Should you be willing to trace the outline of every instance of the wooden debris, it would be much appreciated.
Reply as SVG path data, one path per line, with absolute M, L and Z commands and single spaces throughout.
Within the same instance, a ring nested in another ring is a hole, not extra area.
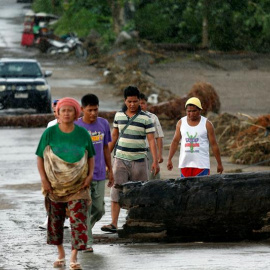
M 202 115 L 206 115 L 209 111 L 210 112 L 218 113 L 220 109 L 220 101 L 215 89 L 212 85 L 206 82 L 198 82 L 193 85 L 191 89 L 186 96 L 182 97 L 176 97 L 168 101 L 165 101 L 153 106 L 149 106 L 149 111 L 159 116 L 162 114 L 167 116 L 167 118 L 177 120 L 186 115 L 185 106 L 187 100 L 191 97 L 198 97 L 201 101 L 203 109 Z
M 122 230 L 119 231 L 119 236 L 125 238 L 142 239 L 150 241 L 238 241 L 246 239 L 266 239 L 270 237 L 270 232 L 264 229 L 269 227 L 270 191 L 270 172 L 259 172 L 255 173 L 248 173 L 215 175 L 200 177 L 193 177 L 181 179 L 160 180 L 150 181 L 146 183 L 128 183 L 122 186 L 122 191 L 120 197 L 120 203 L 121 207 L 128 210 L 128 216 Z

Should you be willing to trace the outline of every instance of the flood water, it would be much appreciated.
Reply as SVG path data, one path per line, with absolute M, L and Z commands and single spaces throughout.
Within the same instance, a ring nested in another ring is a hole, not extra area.
M 0 133 L 0 270 L 12 270 L 31 269 L 36 270 L 53 269 L 52 265 L 57 256 L 56 247 L 46 245 L 46 232 L 39 229 L 38 225 L 44 222 L 46 215 L 43 200 L 40 189 L 40 180 L 36 165 L 35 151 L 40 137 L 44 129 L 40 128 L 35 129 L 1 128 Z M 266 242 L 214 243 L 140 244 L 128 243 L 115 243 L 113 235 L 106 235 L 112 242 L 106 244 L 102 243 L 93 245 L 94 253 L 79 253 L 79 259 L 84 269 L 111 270 L 141 269 L 145 270 L 160 269 L 208 269 L 218 270 L 241 269 L 270 269 L 270 242 Z M 5 54 L 0 57 L 10 57 L 15 52 L 27 56 L 35 55 L 35 51 L 20 48 L 20 42 L 22 26 L 18 27 L 14 20 L 19 16 L 23 15 L 27 9 L 24 4 L 17 4 L 15 0 L 0 0 L 1 9 L 0 20 L 0 49 L 5 48 Z M 70 84 L 83 88 L 92 86 L 93 82 L 88 80 L 80 79 L 80 85 L 75 80 L 66 81 L 66 86 L 54 76 L 50 80 L 53 90 L 53 98 L 59 98 L 58 87 L 64 87 L 68 93 Z M 100 226 L 110 223 L 110 205 L 108 191 L 105 199 L 106 205 L 106 214 L 96 225 L 93 230 L 95 237 L 101 236 Z M 67 266 L 68 270 L 68 259 L 70 255 L 70 230 L 66 228 L 64 245 L 66 250 Z M 60 67 L 55 67 L 53 61 L 44 59 L 42 64 L 46 67 L 54 67 L 56 76 Z M 109 97 L 106 102 L 101 103 L 101 108 L 112 109 L 112 104 Z M 126 212 L 121 210 L 119 228 L 125 221 Z M 118 106 L 115 102 L 114 108 Z
M 38 225 L 44 222 L 46 216 L 40 188 L 40 180 L 36 165 L 35 148 L 44 129 L 40 128 L 33 129 L 3 128 L 0 131 L 0 249 L 0 269 L 16 270 L 23 269 L 52 269 L 52 264 L 56 257 L 56 247 L 46 245 L 46 232 L 39 229 Z M 110 243 L 94 244 L 94 253 L 79 253 L 79 259 L 84 269 L 109 269 L 113 270 L 126 269 L 212 269 L 218 270 L 237 269 L 268 269 L 270 264 L 270 242 L 245 242 L 235 243 L 204 243 L 150 244 L 118 243 L 113 240 L 114 235 L 109 235 L 112 239 Z M 96 224 L 93 231 L 96 238 L 102 234 L 100 227 L 110 222 L 110 205 L 108 191 L 105 199 L 106 205 L 106 213 L 102 220 Z M 65 245 L 67 261 L 70 254 L 70 229 L 65 229 Z M 121 209 L 120 228 L 125 221 L 126 211 Z

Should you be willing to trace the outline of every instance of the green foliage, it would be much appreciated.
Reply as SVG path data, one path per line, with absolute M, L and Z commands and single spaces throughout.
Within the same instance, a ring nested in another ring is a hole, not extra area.
M 261 52 L 265 52 L 270 50 L 269 20 L 270 6 L 269 1 L 257 0 L 251 1 L 247 0 L 228 1 L 213 1 L 210 18 L 209 36 L 211 37 L 211 48 L 227 51 L 232 50 L 251 50 Z
M 178 33 L 179 42 L 187 43 L 192 44 L 199 44 L 201 41 L 202 35 L 201 37 L 202 31 L 201 27 L 202 23 L 202 6 L 198 3 L 192 3 L 192 1 L 190 1 L 185 7 L 183 10 L 181 18 L 182 18 L 181 22 L 178 24 L 179 28 Z
M 56 25 L 54 26 L 55 34 L 61 35 L 65 34 L 69 32 L 74 32 L 80 37 L 86 37 L 89 33 L 91 29 L 94 29 L 101 34 L 106 33 L 110 29 L 111 25 L 111 21 L 110 10 L 106 0 L 69 0 L 64 6 L 64 11 L 63 15 Z
M 245 23 L 246 27 L 249 32 L 253 42 L 252 46 L 250 47 L 252 50 L 261 51 L 265 51 L 265 52 L 270 50 L 270 35 L 269 31 L 270 23 L 270 5 L 269 1 L 265 1 L 253 0 L 255 1 L 250 1 L 248 2 L 248 6 L 249 16 L 246 18 Z
M 61 0 L 55 0 L 53 1 L 54 5 L 53 5 L 51 0 L 34 0 L 32 7 L 35 12 L 42 12 L 54 14 L 60 14 L 62 13 L 63 5 L 62 7 L 63 1 Z
M 163 0 L 159 1 L 146 1 L 138 5 L 139 9 L 136 11 L 135 18 L 135 27 L 139 32 L 141 37 L 151 40 L 155 42 L 173 42 L 177 40 L 177 24 L 179 20 L 176 15 L 180 7 L 181 6 L 176 3 L 180 1 L 172 0 Z
M 236 30 L 233 19 L 234 15 L 233 9 L 228 1 L 220 1 L 215 5 L 215 9 L 212 10 L 211 15 L 209 22 L 209 35 L 211 38 L 211 42 L 212 48 L 221 50 L 225 51 L 229 51 L 233 48 L 240 49 L 239 44 L 236 44 L 235 40 L 237 35 Z
M 51 13 L 52 11 L 52 7 L 51 0 L 35 0 L 33 3 L 32 7 L 35 12 L 39 12 L 43 11 L 41 12 Z
M 133 20 L 131 20 L 124 26 L 122 30 L 128 32 L 129 32 L 135 29 L 136 28 L 135 24 L 135 20 L 131 19 Z
M 196 45 L 200 45 L 202 40 L 202 25 L 203 17 L 207 15 L 208 21 L 208 28 L 210 48 L 223 51 L 242 50 L 251 50 L 261 52 L 270 52 L 270 0 L 224 0 L 220 1 L 212 0 L 119 0 L 123 6 L 127 1 L 131 1 L 136 5 L 135 17 L 126 24 L 123 29 L 127 31 L 136 30 L 140 33 L 141 38 L 148 39 L 154 42 L 162 42 L 185 43 Z M 115 37 L 111 29 L 112 20 L 109 0 L 35 0 L 33 5 L 35 12 L 41 12 L 54 13 L 62 16 L 60 20 L 55 27 L 55 33 L 60 34 L 64 34 L 68 32 L 75 32 L 81 37 L 86 37 L 92 28 L 98 31 L 103 37 L 103 43 L 99 45 L 105 49 L 109 47 Z
M 113 44 L 116 38 L 116 36 L 114 32 L 110 29 L 109 30 L 103 33 L 102 37 L 98 43 L 98 46 L 101 52 L 104 53 L 108 51 L 109 51 Z
M 182 42 L 197 45 L 201 45 L 202 35 L 202 25 L 203 15 L 207 13 L 210 48 L 224 51 L 239 50 L 252 50 L 264 52 L 270 50 L 270 1 L 262 0 L 225 0 L 221 1 L 209 0 L 181 0 L 175 1 L 171 0 L 165 1 L 161 0 L 157 1 L 149 0 L 135 0 L 139 9 L 136 14 L 136 27 L 142 37 L 150 39 L 155 42 Z
M 64 14 L 56 25 L 55 28 L 55 33 L 59 35 L 61 35 L 65 34 L 69 32 L 74 32 L 80 37 L 86 37 L 89 33 L 91 29 L 95 29 L 98 32 L 102 34 L 106 32 L 110 29 L 110 18 L 108 17 L 102 16 L 95 14 L 94 14 L 89 10 L 88 10 L 84 8 L 78 11 L 71 16 L 67 13 Z
M 81 9 L 86 9 L 90 11 L 94 14 L 105 16 L 109 16 L 111 13 L 107 0 L 69 0 L 68 3 L 68 13 L 75 13 L 80 12 Z

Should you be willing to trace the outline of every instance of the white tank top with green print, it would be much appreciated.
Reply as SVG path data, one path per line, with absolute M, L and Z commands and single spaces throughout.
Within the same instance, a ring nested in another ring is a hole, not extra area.
M 210 169 L 209 148 L 209 143 L 206 126 L 207 118 L 201 116 L 201 120 L 197 126 L 190 126 L 187 122 L 187 115 L 181 119 L 181 125 L 180 130 L 182 138 L 181 139 L 180 155 L 179 160 L 179 168 L 186 168 L 186 167 L 206 169 Z

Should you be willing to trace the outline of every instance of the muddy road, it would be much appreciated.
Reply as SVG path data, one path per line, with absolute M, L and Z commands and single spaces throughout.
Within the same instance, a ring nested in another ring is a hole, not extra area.
M 36 269 L 34 270 L 53 269 L 52 264 L 57 256 L 55 247 L 46 244 L 46 231 L 40 230 L 37 225 L 43 223 L 46 216 L 38 171 L 36 165 L 35 151 L 40 137 L 45 128 L 34 128 L 26 129 L 7 127 L 0 129 L 0 270 L 7 270 Z M 107 190 L 105 201 L 106 205 L 106 214 L 93 230 L 97 242 L 94 246 L 94 254 L 79 253 L 79 259 L 84 269 L 109 269 L 113 270 L 140 269 L 193 269 L 197 270 L 208 269 L 216 270 L 243 269 L 268 269 L 270 262 L 270 247 L 268 242 L 260 243 L 249 242 L 233 243 L 190 243 L 168 244 L 136 244 L 128 242 L 117 243 L 114 235 L 101 235 L 100 226 L 110 223 L 110 204 Z M 35 58 L 40 61 L 44 69 L 53 71 L 53 75 L 49 80 L 52 87 L 52 98 L 60 98 L 66 96 L 71 96 L 79 100 L 83 94 L 91 92 L 97 94 L 101 101 L 100 110 L 115 110 L 121 106 L 122 98 L 114 96 L 114 87 L 102 83 L 102 72 L 75 58 L 62 56 L 53 58 L 42 55 L 34 48 L 22 48 L 20 45 L 23 15 L 30 5 L 19 4 L 14 0 L 1 0 L 0 27 L 0 51 L 1 57 L 20 57 Z M 242 168 L 246 171 L 263 170 L 270 170 L 266 167 L 248 167 L 231 164 L 227 158 L 223 158 L 225 170 Z M 164 161 L 161 165 L 161 178 L 174 178 L 178 176 L 178 171 L 168 172 Z M 65 246 L 67 253 L 67 262 L 70 255 L 70 231 L 68 228 L 65 232 Z M 165 131 L 165 146 L 168 145 L 172 138 L 174 131 Z M 121 210 L 120 227 L 125 221 L 126 212 Z M 167 160 L 168 151 L 166 146 L 164 152 L 164 160 Z M 109 242 L 105 243 L 97 241 L 106 238 Z M 212 166 L 215 166 L 215 162 L 212 158 Z M 14 113 L 9 111 L 0 113 Z M 177 156 L 174 160 L 176 166 Z
M 56 247 L 46 245 L 46 231 L 39 229 L 38 225 L 44 222 L 46 216 L 43 197 L 41 193 L 40 177 L 37 170 L 35 152 L 40 137 L 45 128 L 31 128 L 27 129 L 13 128 L 0 128 L 0 244 L 0 269 L 9 270 L 36 269 L 34 270 L 52 269 L 52 263 L 57 258 Z M 110 211 L 109 190 L 106 190 L 105 204 L 106 214 L 96 225 L 93 230 L 96 243 L 93 245 L 94 253 L 80 253 L 78 258 L 84 269 L 118 270 L 135 269 L 148 270 L 175 269 L 201 269 L 223 270 L 236 269 L 267 269 L 270 262 L 270 246 L 268 242 L 214 243 L 188 243 L 168 244 L 164 243 L 156 244 L 135 244 L 127 240 L 121 242 L 112 234 L 103 234 L 100 227 L 110 222 Z M 64 243 L 67 259 L 70 255 L 70 229 L 66 229 Z M 177 171 L 168 172 L 165 167 L 165 162 L 161 166 L 161 178 L 168 178 L 177 177 Z M 121 209 L 119 228 L 125 223 L 126 211 Z M 268 167 L 251 168 L 246 171 L 257 170 L 266 170 Z M 224 167 L 228 168 L 229 164 L 228 160 L 223 159 Z M 232 165 L 234 169 L 241 168 L 241 165 Z M 165 151 L 164 155 L 165 161 L 169 152 Z M 216 165 L 212 158 L 213 166 Z

